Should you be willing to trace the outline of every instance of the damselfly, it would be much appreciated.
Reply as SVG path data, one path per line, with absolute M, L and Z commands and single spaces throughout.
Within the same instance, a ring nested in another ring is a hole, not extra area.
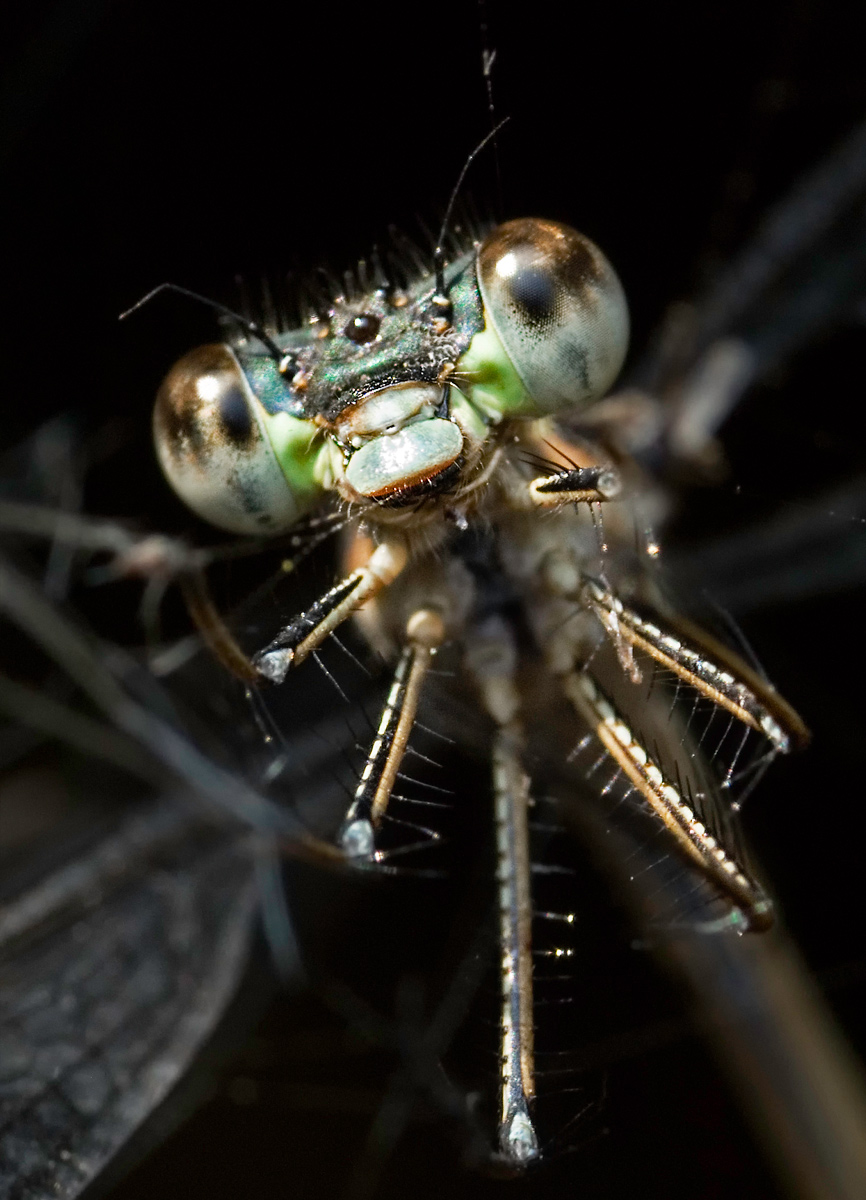
M 611 548 L 606 555 L 599 553 L 599 543 L 593 526 L 587 517 L 583 523 L 579 535 L 583 539 L 585 535 L 585 543 L 588 547 L 588 555 L 593 561 L 593 568 L 590 580 L 586 581 L 588 587 L 599 587 L 600 582 L 605 582 L 599 578 L 602 571 L 609 576 L 613 575 L 614 569 L 613 560 L 618 557 L 617 547 L 627 546 L 630 552 L 633 545 L 631 530 L 625 537 L 619 533 L 612 506 L 611 511 L 606 512 L 603 522 L 603 529 L 608 543 Z M 542 765 L 541 776 L 549 774 L 551 778 L 545 792 L 554 792 L 558 786 L 567 786 L 575 784 L 576 780 L 582 779 L 585 772 L 591 772 L 590 779 L 596 779 L 602 767 L 597 768 L 593 773 L 593 768 L 597 755 L 586 760 L 584 756 L 588 754 L 589 748 L 584 748 L 578 755 L 573 763 L 576 773 L 575 778 L 563 780 L 555 778 L 555 769 L 551 773 L 544 765 L 543 755 L 539 754 L 536 742 L 536 746 L 530 746 L 529 752 L 530 758 L 530 764 L 535 774 L 540 762 Z M 594 594 L 595 605 L 608 624 L 612 624 L 612 616 L 620 620 L 620 614 L 612 610 L 613 600 L 611 596 L 612 589 L 603 587 Z M 537 680 L 524 675 L 522 683 L 524 697 L 530 697 L 533 704 L 534 713 L 541 713 L 543 704 L 546 700 L 545 689 L 536 687 Z M 540 738 L 542 749 L 548 750 L 554 742 L 562 749 L 568 750 L 574 748 L 579 742 L 579 738 L 569 742 L 565 739 L 560 739 L 558 735 L 554 737 L 554 718 L 559 718 L 560 714 L 552 713 L 549 719 L 549 725 L 544 729 L 549 738 Z M 548 459 L 547 468 L 553 472 L 554 468 L 566 468 L 570 466 L 559 453 L 544 443 L 530 447 L 531 454 L 540 455 Z M 694 911 L 698 902 L 692 900 L 678 913 L 668 911 L 664 916 L 668 923 L 685 916 L 693 925 L 696 918 L 703 919 L 706 914 Z M 518 474 L 523 474 L 528 482 L 532 482 L 530 476 L 536 477 L 531 473 L 527 474 L 528 470 L 527 464 L 518 461 Z M 461 697 L 464 706 L 461 710 L 461 717 L 471 709 L 467 700 L 467 692 L 462 692 Z M 625 660 L 629 654 L 627 647 L 627 637 L 624 644 L 622 640 L 619 644 L 620 654 Z M 656 680 L 654 691 L 656 698 L 661 697 L 663 680 Z M 734 767 L 732 778 L 739 773 L 740 768 L 749 762 L 745 757 Z M 645 528 L 652 522 L 643 520 L 638 522 L 638 533 L 643 535 Z M 633 578 L 633 572 L 631 564 L 626 564 L 626 568 L 623 572 L 623 578 Z M 239 722 L 244 719 L 242 715 L 236 715 L 243 712 L 242 702 L 236 701 L 241 707 L 235 709 L 235 720 Z M 613 804 L 618 798 L 614 788 L 618 786 L 614 783 L 614 787 L 606 794 Z M 245 639 L 245 646 L 251 649 L 258 645 L 254 637 Z M 611 663 L 607 669 L 611 674 L 612 678 L 619 678 L 617 675 L 618 667 Z M 482 554 L 480 555 L 481 562 L 477 565 L 477 570 L 482 571 L 488 569 Z M 267 618 L 258 613 L 257 623 L 259 630 L 265 623 Z M 599 782 L 599 790 L 603 791 L 609 782 L 609 778 L 602 778 Z M 192 853 L 197 843 L 192 837 L 186 842 Z M 735 747 L 726 758 L 726 770 L 735 753 Z M 670 852 L 667 857 L 669 862 L 676 862 L 676 852 Z M 639 406 L 630 408 L 631 416 L 639 415 Z M 555 521 L 541 522 L 543 528 L 552 527 Z M 569 216 L 580 211 L 574 206 L 569 206 Z M 260 361 L 267 366 L 267 355 L 259 355 Z M 640 636 L 636 627 L 631 629 L 631 636 L 635 637 Z M 619 264 L 621 260 L 619 254 L 613 252 L 613 256 Z M 551 624 L 555 627 L 557 623 L 553 614 L 551 614 Z M 567 447 L 564 452 L 571 457 L 575 457 Z M 673 691 L 668 691 L 668 701 L 673 699 Z M 681 635 L 678 639 L 681 647 L 685 640 Z M 307 675 L 313 671 L 312 666 L 307 665 Z M 682 745 L 682 733 L 675 744 Z M 611 434 L 611 426 L 607 426 L 605 433 Z M 150 488 L 149 497 L 154 493 L 154 488 Z M 557 942 L 551 942 L 553 948 L 557 948 Z M 437 416 L 433 413 L 432 420 L 438 420 Z M 619 431 L 623 430 L 623 425 L 618 424 Z M 650 717 L 641 718 L 649 723 Z M 172 268 L 172 274 L 176 276 L 176 270 Z M 365 347 L 361 346 L 361 353 L 365 352 Z M 276 617 L 277 613 L 272 611 L 271 616 Z M 649 687 L 649 675 L 645 677 Z M 589 703 L 592 697 L 584 697 Z M 426 515 L 422 508 L 420 516 Z M 684 788 L 688 787 L 687 781 L 684 781 Z M 606 559 L 612 560 L 605 566 Z M 712 912 L 712 919 L 715 919 L 716 914 Z M 613 457 L 610 450 L 607 457 Z M 489 1074 L 495 1075 L 495 1068 Z M 667 705 L 663 712 L 667 714 Z M 643 739 L 649 741 L 649 735 Z M 483 799 L 479 798 L 479 803 L 483 803 Z M 435 821 L 426 823 L 435 825 Z M 399 838 L 396 845 L 401 845 Z M 441 688 L 445 688 L 446 684 L 442 684 Z M 696 791 L 700 789 L 692 785 Z M 410 430 L 415 426 L 409 425 Z M 524 698 L 524 707 L 527 702 Z M 562 627 L 567 630 L 567 625 Z M 331 702 L 336 705 L 336 700 Z M 597 666 L 597 654 L 595 660 Z M 126 295 L 130 294 L 127 289 Z M 604 242 L 606 239 L 600 238 Z M 299 565 L 299 575 L 301 573 Z M 362 731 L 357 736 L 361 736 Z M 359 247 L 362 251 L 363 246 Z M 612 581 L 608 579 L 608 583 Z M 428 507 L 432 506 L 433 502 Z

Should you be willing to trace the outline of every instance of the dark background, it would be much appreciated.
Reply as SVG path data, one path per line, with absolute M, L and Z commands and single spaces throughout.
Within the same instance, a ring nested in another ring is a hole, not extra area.
M 88 475 L 87 510 L 133 518 L 143 526 L 205 536 L 171 497 L 150 457 L 150 403 L 163 372 L 188 348 L 215 336 L 208 312 L 168 297 L 119 326 L 116 316 L 155 284 L 168 279 L 237 305 L 239 274 L 255 294 L 260 278 L 349 266 L 395 223 L 414 237 L 419 217 L 435 227 L 467 152 L 489 129 L 476 5 L 204 6 L 68 1 L 5 12 L 2 96 L 3 441 L 8 446 L 49 416 L 70 411 L 86 437 L 110 426 L 110 451 Z M 501 216 L 544 215 L 574 223 L 602 245 L 620 272 L 632 306 L 635 351 L 643 348 L 670 301 L 694 292 L 748 237 L 762 213 L 866 113 L 862 20 L 849 5 L 804 3 L 529 6 L 522 18 L 489 5 L 487 47 L 497 52 L 493 81 L 496 116 L 512 118 L 500 138 L 501 199 L 492 154 L 474 164 L 468 187 L 481 208 Z M 815 746 L 802 760 L 776 765 L 747 813 L 747 821 L 791 927 L 854 1039 L 863 1042 L 864 971 L 859 847 L 863 652 L 857 624 L 863 602 L 844 579 L 793 603 L 770 603 L 740 618 L 770 675 L 815 730 Z M 517 1190 L 579 1189 L 585 1196 L 768 1195 L 770 1187 L 718 1079 L 675 1008 L 672 1036 L 636 1036 L 636 1050 L 611 1055 L 592 1135 L 575 1134 L 575 1152 Z M 732 474 L 714 498 L 699 490 L 688 496 L 679 536 L 703 542 L 785 504 L 812 511 L 823 494 L 863 469 L 862 333 L 851 323 L 810 347 L 765 383 L 725 431 Z M 256 1044 L 259 1066 L 227 1076 L 210 1105 L 117 1193 L 125 1197 L 294 1192 L 314 1198 L 340 1186 L 370 1115 L 324 1099 L 318 1111 L 289 1075 L 268 1074 L 260 1061 L 286 1034 L 277 1011 Z M 486 1190 L 457 1165 L 458 1151 L 429 1132 L 433 1122 L 385 1169 L 382 1194 Z M 669 997 L 662 989 L 643 1011 L 663 1016 Z M 841 572 L 829 537 L 827 577 Z M 808 485 L 792 478 L 794 465 L 809 464 Z

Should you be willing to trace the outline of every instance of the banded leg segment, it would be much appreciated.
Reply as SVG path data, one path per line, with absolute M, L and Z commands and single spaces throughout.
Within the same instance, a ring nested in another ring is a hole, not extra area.
M 365 603 L 390 584 L 404 568 L 408 557 L 406 548 L 400 542 L 383 542 L 375 550 L 366 564 L 342 580 L 304 612 L 292 620 L 269 645 L 253 657 L 252 662 L 259 676 L 275 683 L 282 683 L 290 668 L 301 663 L 343 622 Z
M 274 683 L 282 683 L 291 667 L 300 664 L 343 622 L 396 578 L 403 569 L 408 559 L 406 548 L 400 542 L 384 542 L 377 547 L 366 564 L 342 580 L 303 613 L 293 619 L 265 649 L 250 657 L 241 648 L 213 603 L 204 574 L 200 571 L 183 572 L 179 581 L 188 610 L 209 649 L 229 671 L 248 685 L 256 685 L 265 680 Z
M 424 609 L 414 613 L 406 625 L 406 644 L 399 659 L 384 709 L 354 797 L 340 832 L 339 840 L 346 855 L 352 858 L 368 857 L 375 852 L 375 831 L 385 814 L 395 780 L 407 748 L 424 680 L 436 652 L 445 638 L 445 624 L 438 612 Z
M 502 1091 L 499 1132 L 500 1150 L 508 1159 L 522 1165 L 538 1156 L 538 1144 L 529 1109 L 535 1095 L 532 940 L 532 910 L 528 822 L 529 782 L 520 763 L 521 730 L 516 721 L 496 731 L 492 758 L 496 832 L 502 1008 Z
M 535 1094 L 531 874 L 528 825 L 529 781 L 520 763 L 524 735 L 519 717 L 520 699 L 515 680 L 516 654 L 509 631 L 497 617 L 473 634 L 465 659 L 477 683 L 486 710 L 497 724 L 492 759 L 496 835 L 501 997 L 501 1100 L 498 1137 L 501 1156 L 517 1168 L 538 1157 L 538 1141 L 531 1117 L 531 1108 Z
M 764 735 L 777 753 L 788 753 L 794 744 L 801 748 L 808 744 L 809 733 L 799 716 L 774 690 L 734 654 L 721 645 L 714 645 L 709 652 L 696 640 L 693 646 L 674 634 L 645 619 L 618 599 L 610 590 L 599 583 L 587 580 L 583 585 L 580 594 L 582 602 L 593 611 L 609 636 L 622 662 L 621 644 L 642 651 L 716 705 L 724 709 L 745 725 Z
M 544 508 L 558 508 L 571 503 L 596 503 L 615 499 L 621 492 L 621 482 L 618 474 L 609 467 L 574 467 L 535 478 L 528 485 L 529 497 L 534 506 Z
M 757 882 L 749 876 L 747 869 L 708 830 L 681 789 L 667 777 L 588 673 L 573 672 L 563 678 L 564 689 L 575 710 L 685 853 L 742 911 L 751 930 L 769 929 L 773 922 L 772 905 Z

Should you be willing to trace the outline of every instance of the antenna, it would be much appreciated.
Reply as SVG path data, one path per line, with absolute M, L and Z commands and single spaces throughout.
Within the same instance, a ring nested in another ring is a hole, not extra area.
M 468 170 L 474 160 L 484 148 L 496 135 L 508 121 L 507 116 L 495 126 L 472 150 L 465 161 L 449 199 L 434 252 L 434 263 L 436 286 L 436 293 L 433 299 L 438 308 L 445 310 L 450 309 L 450 301 L 445 290 L 444 273 L 445 262 L 443 245 L 456 200 Z
M 277 364 L 281 374 L 286 374 L 293 363 L 291 355 L 282 350 L 266 331 L 257 323 L 246 318 L 224 305 L 189 289 L 170 282 L 165 282 L 155 287 L 128 309 L 121 313 L 118 319 L 123 320 L 130 316 L 163 292 L 172 292 L 194 300 L 227 317 L 235 322 L 249 334 L 261 341 Z

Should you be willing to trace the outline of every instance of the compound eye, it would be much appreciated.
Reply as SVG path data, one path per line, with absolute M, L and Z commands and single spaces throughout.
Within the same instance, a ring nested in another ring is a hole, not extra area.
M 607 259 L 591 241 L 566 225 L 536 219 L 520 219 L 498 226 L 484 241 L 478 251 L 478 279 L 486 313 L 521 380 L 540 412 L 550 413 L 568 407 L 583 406 L 602 396 L 616 377 L 624 359 L 628 340 L 628 313 L 622 286 Z
M 165 379 L 156 398 L 153 423 L 157 455 L 166 477 L 181 499 L 197 514 L 214 525 L 236 533 L 268 535 L 285 530 L 298 519 L 299 508 L 273 450 L 258 403 L 231 349 L 217 344 L 197 348 L 178 361 Z

